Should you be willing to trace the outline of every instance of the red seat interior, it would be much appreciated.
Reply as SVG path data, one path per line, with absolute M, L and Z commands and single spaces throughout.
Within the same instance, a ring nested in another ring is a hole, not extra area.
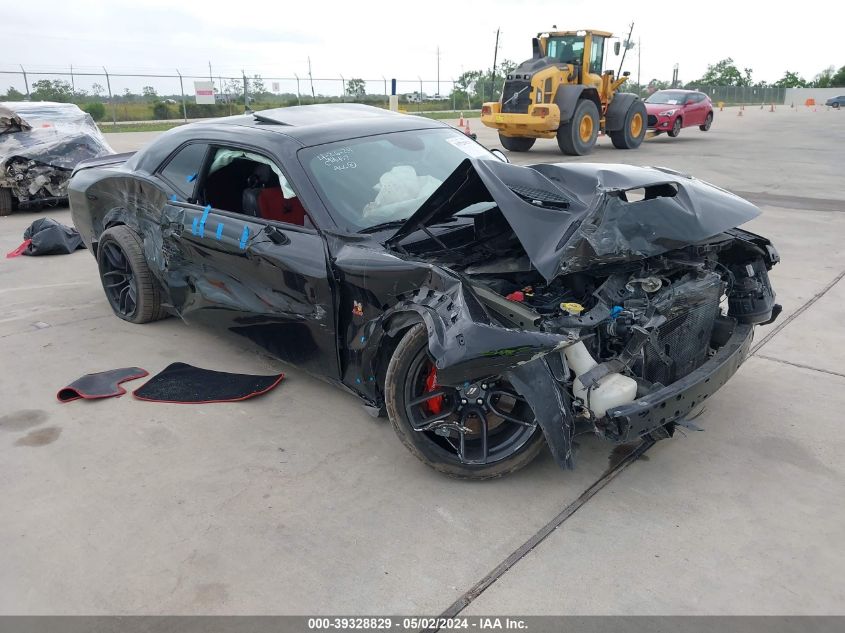
M 260 217 L 264 219 L 279 221 L 297 225 L 304 226 L 305 222 L 305 212 L 303 206 L 296 197 L 289 199 L 284 199 L 281 187 L 270 188 L 269 187 L 261 190 L 258 197 L 258 202 Z

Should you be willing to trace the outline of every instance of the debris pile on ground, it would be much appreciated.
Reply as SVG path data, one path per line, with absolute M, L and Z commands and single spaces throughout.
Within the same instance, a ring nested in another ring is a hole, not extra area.
M 22 244 L 5 256 L 9 258 L 25 255 L 32 256 L 70 254 L 76 250 L 85 248 L 79 233 L 75 228 L 66 226 L 50 218 L 38 218 L 24 232 Z

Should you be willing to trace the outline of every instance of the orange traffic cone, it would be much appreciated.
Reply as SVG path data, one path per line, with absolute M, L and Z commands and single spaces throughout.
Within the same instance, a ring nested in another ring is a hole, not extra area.
M 743 112 L 742 108 L 738 111 L 738 115 L 736 116 L 743 116 Z
M 465 124 L 463 130 L 465 134 L 465 135 L 470 136 L 472 135 L 470 127 L 469 120 L 465 120 Z
M 775 105 L 772 103 L 770 107 L 770 112 L 775 112 Z
M 460 113 L 460 118 L 458 123 L 458 127 L 460 128 L 464 128 L 465 124 L 463 112 Z

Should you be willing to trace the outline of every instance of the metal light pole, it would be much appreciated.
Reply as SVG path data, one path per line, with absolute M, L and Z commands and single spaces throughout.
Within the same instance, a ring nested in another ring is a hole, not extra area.
M 70 72 L 72 87 L 72 96 L 76 97 L 75 96 L 75 81 L 72 63 L 70 66 Z
M 182 98 L 183 116 L 184 122 L 188 123 L 187 122 L 186 103 L 182 76 L 179 70 L 176 70 L 178 77 L 179 75 L 181 98 Z
M 440 50 L 438 44 L 436 53 L 437 59 L 437 88 L 436 93 L 439 98 L 440 94 Z
M 342 83 L 341 100 L 341 102 L 344 102 L 345 90 L 345 80 L 342 74 L 340 74 L 341 79 Z
M 22 65 L 23 64 L 19 64 L 24 79 L 26 91 L 27 99 L 28 101 L 31 97 L 30 92 L 27 75 L 25 70 Z
M 310 56 L 308 58 L 308 74 L 311 88 L 312 96 L 312 103 L 316 103 L 316 100 L 313 82 L 312 70 Z
M 418 78 L 420 85 L 420 89 L 418 105 L 418 111 L 422 111 L 423 91 L 423 83 L 421 78 L 418 74 Z
M 297 91 L 297 97 L 298 105 L 301 105 L 300 88 L 300 80 L 297 74 L 295 72 L 294 74 L 296 79 Z
M 105 67 L 103 65 L 103 70 L 106 78 L 107 84 L 107 88 L 109 93 L 109 97 L 112 107 L 113 125 L 116 125 L 116 104 L 115 104 L 110 85 L 110 78 L 108 73 Z

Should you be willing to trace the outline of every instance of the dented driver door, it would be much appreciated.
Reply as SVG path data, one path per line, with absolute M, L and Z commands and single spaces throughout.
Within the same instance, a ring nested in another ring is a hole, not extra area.
M 329 279 L 325 244 L 321 235 L 314 229 L 263 220 L 225 211 L 172 201 L 165 208 L 162 218 L 163 247 L 167 282 L 174 307 L 185 321 L 201 323 L 225 330 L 260 346 L 274 356 L 302 367 L 314 373 L 334 378 L 338 376 L 333 300 Z

